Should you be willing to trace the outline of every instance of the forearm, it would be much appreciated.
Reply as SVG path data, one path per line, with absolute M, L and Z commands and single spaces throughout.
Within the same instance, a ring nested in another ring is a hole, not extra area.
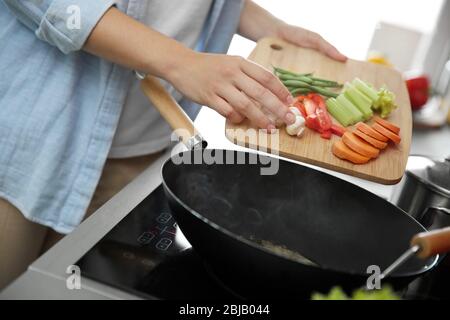
M 244 37 L 251 40 L 256 41 L 264 37 L 271 36 L 278 36 L 281 26 L 286 25 L 283 21 L 277 18 L 267 11 L 252 1 L 250 0 L 245 0 L 244 8 L 241 15 L 238 33 Z
M 115 8 L 111 8 L 105 14 L 93 30 L 85 44 L 84 50 L 92 54 L 129 68 L 142 71 L 148 73 L 167 79 L 169 75 L 181 62 L 182 58 L 191 55 L 193 51 L 174 40 L 150 28 L 126 15 Z
M 257 65 L 242 58 L 217 54 L 198 53 L 136 21 L 114 8 L 107 11 L 94 28 L 84 46 L 84 50 L 100 57 L 119 64 L 129 68 L 149 73 L 167 80 L 180 92 L 187 98 L 200 104 L 209 106 L 235 123 L 247 118 L 260 128 L 265 129 L 271 132 L 276 128 L 270 119 L 254 101 L 258 103 L 271 115 L 289 125 L 295 122 L 295 116 L 288 110 L 288 105 L 292 103 L 293 99 L 289 92 L 275 75 Z

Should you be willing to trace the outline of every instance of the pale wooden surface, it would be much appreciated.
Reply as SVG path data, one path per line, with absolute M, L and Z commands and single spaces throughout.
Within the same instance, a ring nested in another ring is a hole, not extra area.
M 382 152 L 378 158 L 363 165 L 354 165 L 349 162 L 338 159 L 332 154 L 331 149 L 333 142 L 339 138 L 335 136 L 329 141 L 322 139 L 319 134 L 308 130 L 301 139 L 288 136 L 283 127 L 280 131 L 280 141 L 278 151 L 281 156 L 308 163 L 368 180 L 384 184 L 395 184 L 400 181 L 404 173 L 411 145 L 412 127 L 412 118 L 409 98 L 405 83 L 400 73 L 392 69 L 370 63 L 351 60 L 344 64 L 336 62 L 314 51 L 296 47 L 279 39 L 265 38 L 260 41 L 249 58 L 271 70 L 275 66 L 296 72 L 303 73 L 314 72 L 315 76 L 329 79 L 344 83 L 358 77 L 378 87 L 385 85 L 396 94 L 396 102 L 400 107 L 387 119 L 400 126 L 402 142 L 399 146 L 392 145 Z M 232 134 L 233 129 L 246 129 L 254 127 L 247 121 L 241 124 L 236 125 L 226 122 L 226 134 L 228 139 L 236 144 L 258 150 L 258 144 L 254 145 L 243 139 Z
M 195 129 L 193 123 L 187 114 L 183 110 L 176 101 L 167 91 L 163 86 L 158 79 L 152 76 L 148 75 L 145 79 L 141 81 L 141 88 L 144 93 L 160 113 L 163 118 L 168 122 L 172 129 L 177 131 L 177 134 L 185 144 L 189 141 L 189 139 L 198 133 Z

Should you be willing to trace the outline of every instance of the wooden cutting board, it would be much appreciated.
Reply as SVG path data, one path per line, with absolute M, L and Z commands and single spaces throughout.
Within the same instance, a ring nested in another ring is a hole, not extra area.
M 269 136 L 263 134 L 257 139 L 249 139 L 241 134 L 235 134 L 236 128 L 245 130 L 255 127 L 247 121 L 237 125 L 227 122 L 226 127 L 226 135 L 229 140 L 238 145 L 259 150 L 263 147 L 269 146 L 268 151 L 277 151 L 281 156 L 318 166 L 379 183 L 390 185 L 398 183 L 404 174 L 410 150 L 412 131 L 412 119 L 410 102 L 406 86 L 401 74 L 393 69 L 371 63 L 351 60 L 344 64 L 336 62 L 315 51 L 297 47 L 275 38 L 264 38 L 258 42 L 249 59 L 271 70 L 275 66 L 300 73 L 306 73 L 313 72 L 315 76 L 337 81 L 343 83 L 350 81 L 357 77 L 374 85 L 378 88 L 385 85 L 396 94 L 396 101 L 399 108 L 392 113 L 388 120 L 398 125 L 401 129 L 402 143 L 397 146 L 391 145 L 381 153 L 378 158 L 363 165 L 355 165 L 349 162 L 341 160 L 332 154 L 332 143 L 340 138 L 335 136 L 329 141 L 322 139 L 320 135 L 308 129 L 302 138 L 291 137 L 286 133 L 284 128 L 280 130 L 279 143 L 273 148 Z

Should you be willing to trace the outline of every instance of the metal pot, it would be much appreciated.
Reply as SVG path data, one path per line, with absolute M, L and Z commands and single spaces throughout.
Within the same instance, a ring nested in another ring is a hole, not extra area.
M 410 214 L 413 217 L 429 229 L 435 229 L 450 226 L 450 156 L 443 162 L 431 159 L 424 156 L 411 156 L 409 159 L 406 173 L 402 181 L 394 190 L 391 202 Z
M 450 156 L 443 162 L 438 161 L 422 156 L 411 156 L 408 162 L 407 171 L 402 181 L 394 190 L 391 201 L 416 219 L 425 227 L 430 230 L 438 229 L 450 226 Z M 419 279 L 410 285 L 405 297 L 409 298 L 418 299 L 426 298 L 427 299 L 445 300 L 450 299 L 450 255 L 441 257 L 439 266 L 431 273 Z

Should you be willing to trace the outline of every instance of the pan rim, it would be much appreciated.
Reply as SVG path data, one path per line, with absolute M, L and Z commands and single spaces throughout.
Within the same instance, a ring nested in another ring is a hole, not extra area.
M 253 248 L 297 264 L 314 269 L 318 271 L 326 271 L 348 276 L 369 277 L 370 274 L 354 271 L 345 271 L 336 269 L 326 265 L 320 265 L 316 263 L 311 259 L 305 256 L 305 258 L 313 262 L 313 264 L 306 264 L 278 253 L 272 250 L 270 250 L 255 242 L 238 235 L 221 226 L 205 217 L 195 210 L 186 205 L 173 191 L 166 182 L 163 172 L 165 167 L 171 164 L 176 165 L 172 161 L 173 155 L 164 162 L 161 168 L 160 173 L 164 187 L 177 202 L 181 206 L 197 219 L 201 221 L 210 227 L 230 238 Z M 423 268 L 414 272 L 400 273 L 394 273 L 385 279 L 402 279 L 412 277 L 418 277 L 434 269 L 439 263 L 440 255 L 436 255 L 428 268 Z M 382 200 L 395 207 L 405 216 L 420 227 L 424 231 L 428 231 L 425 227 L 403 210 L 388 201 L 373 193 L 370 194 Z M 365 192 L 369 192 L 368 190 L 350 182 L 322 171 L 306 166 L 304 167 L 325 175 L 331 176 L 332 179 L 336 179 L 360 189 Z M 213 150 L 228 152 L 232 152 L 248 154 L 261 154 L 256 152 L 220 149 L 214 149 Z M 285 162 L 301 166 L 302 165 L 281 157 L 279 157 L 278 161 Z M 191 153 L 199 150 L 186 150 L 176 153 L 180 154 Z M 266 157 L 270 157 L 270 155 L 262 155 Z

